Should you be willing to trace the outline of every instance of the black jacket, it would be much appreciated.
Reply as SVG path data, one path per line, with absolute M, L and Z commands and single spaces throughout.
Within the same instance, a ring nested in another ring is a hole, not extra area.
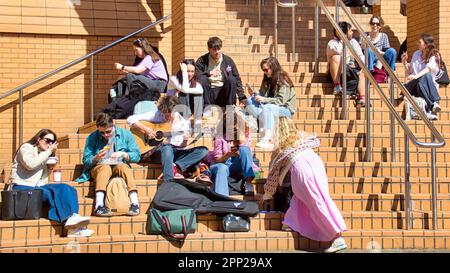
M 231 57 L 222 54 L 223 58 L 220 69 L 221 69 L 223 77 L 226 79 L 232 76 L 236 79 L 237 87 L 236 92 L 240 101 L 246 99 L 246 98 L 239 73 L 235 64 Z M 209 61 L 209 53 L 208 53 L 198 58 L 196 62 L 196 69 L 199 76 L 204 76 L 209 78 L 210 75 L 208 71 Z M 228 66 L 232 70 L 227 71 Z

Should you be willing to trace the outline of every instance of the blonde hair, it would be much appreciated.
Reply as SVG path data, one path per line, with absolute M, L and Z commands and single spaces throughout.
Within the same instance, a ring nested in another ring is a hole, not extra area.
M 285 117 L 280 117 L 278 120 L 276 134 L 276 138 L 278 142 L 278 149 L 281 151 L 285 150 L 289 148 L 297 146 L 297 144 L 305 141 L 308 139 L 314 138 L 317 136 L 314 134 L 310 134 L 304 131 L 298 130 L 294 122 L 291 118 Z

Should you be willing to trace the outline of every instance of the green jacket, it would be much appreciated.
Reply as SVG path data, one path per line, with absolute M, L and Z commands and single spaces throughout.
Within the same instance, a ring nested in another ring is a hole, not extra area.
M 296 92 L 294 87 L 290 87 L 287 85 L 283 84 L 278 91 L 275 91 L 275 93 L 274 97 L 267 97 L 269 92 L 269 90 L 267 87 L 261 86 L 260 93 L 264 98 L 263 103 L 269 103 L 277 105 L 284 106 L 288 108 L 293 115 L 297 109 Z

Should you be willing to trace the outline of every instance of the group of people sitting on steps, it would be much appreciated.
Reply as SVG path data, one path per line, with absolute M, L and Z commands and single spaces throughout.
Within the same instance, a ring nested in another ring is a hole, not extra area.
M 222 54 L 222 42 L 218 37 L 208 39 L 208 53 L 198 59 L 195 63 L 191 60 L 184 60 L 180 66 L 180 72 L 169 79 L 175 88 L 162 96 L 144 113 L 129 116 L 127 120 L 132 129 L 142 133 L 147 141 L 157 137 L 157 133 L 145 123 L 169 123 L 172 133 L 162 142 L 142 155 L 134 134 L 130 131 L 114 124 L 113 118 L 107 113 L 99 113 L 95 121 L 96 129 L 87 138 L 83 156 L 83 172 L 75 181 L 81 183 L 92 180 L 95 185 L 95 195 L 94 216 L 109 217 L 114 214 L 105 206 L 105 194 L 108 181 L 115 176 L 122 177 L 128 188 L 130 203 L 128 216 L 136 216 L 142 212 L 131 163 L 154 163 L 162 165 L 162 183 L 178 178 L 184 178 L 184 172 L 201 161 L 208 165 L 211 172 L 210 178 L 216 193 L 229 196 L 228 176 L 240 176 L 245 182 L 245 194 L 254 194 L 252 181 L 255 177 L 254 157 L 252 151 L 250 127 L 255 120 L 259 120 L 260 141 L 254 146 L 273 152 L 263 195 L 254 195 L 261 208 L 272 202 L 277 187 L 288 177 L 291 181 L 293 196 L 283 222 L 283 230 L 297 232 L 313 240 L 332 242 L 325 252 L 335 252 L 348 247 L 341 235 L 347 229 L 344 219 L 329 194 L 327 177 L 324 163 L 313 149 L 320 146 L 320 140 L 314 135 L 298 130 L 292 118 L 296 109 L 296 94 L 293 82 L 276 58 L 270 57 L 261 61 L 261 69 L 264 75 L 260 89 L 256 91 L 248 86 L 249 98 L 245 95 L 236 65 L 230 57 Z M 78 214 L 79 207 L 77 193 L 73 187 L 64 183 L 49 183 L 49 176 L 55 164 L 46 164 L 50 156 L 55 155 L 58 146 L 56 134 L 49 129 L 43 129 L 19 148 L 15 156 L 12 170 L 11 183 L 15 190 L 37 188 L 44 189 L 44 201 L 50 205 L 48 219 L 64 224 L 68 237 L 89 237 L 95 232 L 87 228 L 90 218 Z M 152 64 L 162 70 L 161 59 L 154 61 L 145 51 L 146 40 L 142 38 L 133 44 L 136 54 L 142 61 L 131 67 L 118 64 L 114 66 L 127 74 L 137 74 L 135 79 L 143 75 L 157 82 L 145 84 L 159 92 L 165 89 L 164 73 L 151 73 Z M 201 125 L 202 117 L 212 117 L 214 106 L 219 114 L 226 112 L 215 121 L 212 140 L 212 152 L 203 146 L 189 147 L 188 139 L 194 134 L 191 125 Z M 104 160 L 114 160 L 115 164 L 106 164 Z
M 418 43 L 418 49 L 412 56 L 410 63 L 408 63 L 408 52 L 402 53 L 401 60 L 405 68 L 405 72 L 406 80 L 405 87 L 414 97 L 418 98 L 419 105 L 430 120 L 437 120 L 437 114 L 441 109 L 439 102 L 440 98 L 439 93 L 439 84 L 448 84 L 448 77 L 444 63 L 440 54 L 436 48 L 433 37 L 425 33 L 420 36 Z M 353 36 L 352 26 L 348 22 L 342 21 L 337 24 L 349 41 L 351 46 L 363 63 L 365 62 L 365 57 L 362 49 L 367 50 L 369 63 L 365 64 L 378 83 L 385 83 L 389 81 L 388 74 L 378 58 L 371 48 L 366 46 L 361 38 L 359 43 Z M 333 91 L 335 95 L 342 95 L 343 90 L 342 85 L 342 79 L 343 43 L 334 29 L 334 38 L 329 41 L 327 47 L 327 56 L 328 70 L 327 75 L 328 81 L 334 84 Z M 346 64 L 347 94 L 352 94 L 355 98 L 355 105 L 365 107 L 365 82 L 366 76 L 362 70 L 360 65 L 347 47 L 346 56 L 345 60 Z M 396 50 L 390 46 L 389 40 L 386 33 L 381 32 L 384 22 L 380 16 L 373 15 L 369 22 L 371 31 L 363 34 L 373 43 L 379 53 L 387 63 L 392 70 L 395 72 Z M 420 101 L 424 101 L 421 106 Z

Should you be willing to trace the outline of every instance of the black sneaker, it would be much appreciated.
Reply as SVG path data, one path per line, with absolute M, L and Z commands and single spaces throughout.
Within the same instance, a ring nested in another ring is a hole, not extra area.
M 94 211 L 95 216 L 102 217 L 109 217 L 113 216 L 113 214 L 109 209 L 104 206 L 101 206 L 97 207 Z
M 140 210 L 139 205 L 135 204 L 131 204 L 130 209 L 129 207 L 128 215 L 131 216 L 136 216 L 140 214 Z

